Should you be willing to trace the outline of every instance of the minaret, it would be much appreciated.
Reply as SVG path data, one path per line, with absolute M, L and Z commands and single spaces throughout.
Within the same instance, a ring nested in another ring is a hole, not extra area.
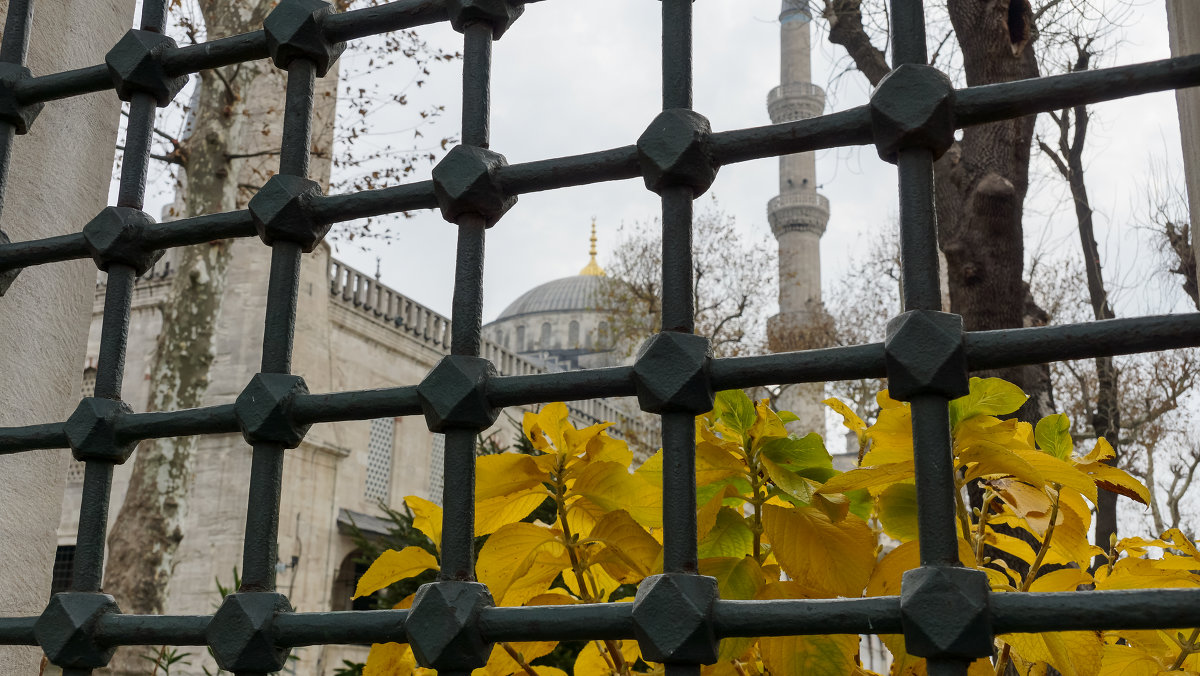
M 595 220 L 593 219 L 591 226 L 590 247 L 589 253 L 590 257 L 589 263 L 581 270 L 579 274 L 585 276 L 605 276 L 605 273 L 596 260 L 597 251 L 596 246 L 597 241 Z
M 780 157 L 780 194 L 768 203 L 768 218 L 778 243 L 779 273 L 779 314 L 768 320 L 768 346 L 773 353 L 814 347 L 826 323 L 821 297 L 820 259 L 819 244 L 829 217 L 828 200 L 816 191 L 815 156 L 808 152 Z M 825 97 L 822 89 L 811 83 L 810 9 L 808 0 L 783 0 L 781 16 L 781 84 L 768 95 L 768 110 L 773 123 L 778 124 L 820 116 L 824 109 Z M 800 419 L 791 428 L 802 435 L 812 431 L 824 434 L 823 386 L 818 384 L 787 387 L 777 403 L 780 409 L 793 411 Z

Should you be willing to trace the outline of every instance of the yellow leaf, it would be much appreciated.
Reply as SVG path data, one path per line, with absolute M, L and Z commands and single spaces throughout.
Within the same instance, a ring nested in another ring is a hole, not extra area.
M 702 501 L 699 505 L 697 512 L 697 535 L 698 541 L 703 541 L 716 524 L 718 514 L 722 506 L 725 495 L 725 491 L 721 490 L 715 493 L 706 501 Z
M 1032 582 L 1029 588 L 1029 592 L 1056 592 L 1075 591 L 1078 586 L 1093 583 L 1092 577 L 1084 570 L 1069 568 L 1065 568 L 1041 575 Z
M 661 555 L 662 546 L 623 509 L 604 514 L 587 539 L 603 545 L 602 551 L 590 557 L 593 563 L 603 565 L 609 574 L 622 583 L 636 583 L 656 572 L 655 567 Z
M 993 479 L 987 483 L 1006 505 L 1019 517 L 1027 519 L 1034 515 L 1040 515 L 1048 524 L 1048 515 L 1052 508 L 1052 503 L 1048 495 L 1043 491 L 1018 481 L 1010 479 Z M 1034 527 L 1040 533 L 1044 532 L 1046 526 Z
M 811 501 L 814 489 L 818 484 L 784 467 L 764 456 L 760 456 L 761 463 L 767 470 L 769 477 L 776 487 L 805 504 Z
M 1070 463 L 1043 452 L 1020 449 L 1016 449 L 1012 451 L 1034 467 L 1048 483 L 1056 483 L 1079 492 L 1094 504 L 1096 500 L 1096 489 L 1094 481 L 1087 475 L 1077 469 Z
M 1099 488 L 1130 498 L 1144 505 L 1149 505 L 1150 494 L 1146 486 L 1123 470 L 1103 463 L 1077 464 L 1078 469 L 1091 477 Z
M 557 641 L 542 641 L 540 642 L 521 642 L 497 643 L 493 649 L 487 665 L 472 672 L 474 676 L 507 676 L 511 674 L 525 674 L 524 666 L 513 658 L 509 651 L 510 649 L 517 654 L 525 665 L 550 653 L 558 643 Z M 561 670 L 554 670 L 561 674 Z
M 1139 649 L 1128 645 L 1106 644 L 1102 650 L 1102 664 L 1099 676 L 1158 676 L 1165 668 L 1150 655 Z
M 877 489 L 881 491 L 881 487 L 907 480 L 914 477 L 914 464 L 912 460 L 902 462 L 878 466 L 855 469 L 833 477 L 820 487 L 816 492 L 821 494 L 840 493 L 862 489 Z
M 477 500 L 475 507 L 475 536 L 489 535 L 505 525 L 521 521 L 541 505 L 548 496 L 548 492 L 539 483 L 537 487 L 518 494 L 497 496 L 487 500 Z
M 859 597 L 868 580 L 875 561 L 876 538 L 868 525 L 856 516 L 850 515 L 835 523 L 819 510 L 807 507 L 784 508 L 768 504 L 763 507 L 762 518 L 765 531 L 772 546 L 773 553 L 790 578 L 827 596 Z
M 598 433 L 587 442 L 585 456 L 588 462 L 616 462 L 627 467 L 631 465 L 633 458 L 632 453 L 624 441 L 612 438 L 605 433 Z M 609 427 L 611 423 L 606 423 L 602 426 L 598 425 L 580 431 L 580 435 L 595 427 Z
M 876 499 L 877 516 L 886 534 L 891 537 L 902 542 L 906 542 L 917 538 L 917 510 L 916 487 L 911 483 L 897 483 L 886 488 Z
M 489 537 L 480 551 L 476 565 L 477 579 L 489 587 L 497 605 L 519 605 L 529 598 L 546 591 L 542 589 L 530 593 L 518 602 L 508 598 L 508 590 L 529 573 L 536 563 L 540 564 L 534 572 L 539 574 L 532 576 L 539 580 L 549 574 L 549 569 L 554 568 L 554 575 L 564 568 L 569 568 L 571 563 L 556 531 L 546 527 L 528 523 L 513 523 L 502 527 Z M 552 575 L 546 582 L 546 587 L 554 580 Z
M 717 580 L 720 599 L 748 600 L 756 598 L 766 584 L 766 578 L 760 566 L 753 557 L 721 557 L 717 558 L 704 558 L 699 561 L 699 574 L 713 577 Z
M 409 509 L 414 514 L 413 526 L 428 537 L 440 552 L 442 517 L 442 507 L 420 497 L 411 495 L 405 498 L 405 502 Z
M 1099 437 L 1092 451 L 1082 458 L 1081 462 L 1087 464 L 1099 462 L 1115 458 L 1115 450 L 1105 437 Z
M 437 560 L 425 550 L 419 547 L 411 546 L 399 551 L 388 549 L 377 558 L 359 580 L 353 599 L 371 594 L 396 582 L 419 574 L 427 570 L 435 570 L 439 568 Z
M 1036 558 L 1036 553 L 1032 545 L 1019 538 L 989 530 L 984 539 L 985 543 L 1002 550 L 1031 565 Z
M 907 404 L 883 409 L 874 424 L 866 432 L 867 437 L 871 442 L 871 447 L 863 458 L 862 466 L 876 466 L 907 461 L 911 462 L 913 457 L 911 411 Z
M 661 492 L 641 477 L 629 473 L 625 466 L 612 462 L 590 463 L 575 481 L 569 493 L 582 496 L 605 511 L 625 510 L 642 526 L 657 528 L 662 526 Z
M 762 638 L 759 642 L 763 662 L 771 676 L 842 676 L 853 673 L 857 667 L 856 657 L 858 653 L 859 639 L 858 635 L 815 635 Z
M 1161 539 L 1165 540 L 1169 540 L 1176 545 L 1179 549 L 1198 561 L 1200 561 L 1200 552 L 1193 541 L 1184 534 L 1177 528 L 1170 528 L 1161 535 Z
M 1041 489 L 1045 484 L 1045 480 L 1037 470 L 1028 462 L 1003 446 L 989 441 L 978 440 L 958 453 L 957 460 L 958 466 L 967 468 L 965 479 L 970 480 L 982 477 L 1010 476 Z
M 372 644 L 363 672 L 364 676 L 410 676 L 416 667 L 416 662 L 409 646 L 405 644 L 392 643 Z
M 1200 586 L 1200 581 L 1186 571 L 1159 568 L 1157 561 L 1127 557 L 1120 560 L 1114 565 L 1111 574 L 1106 567 L 1101 567 L 1096 573 L 1096 590 L 1106 590 L 1165 588 L 1191 588 Z
M 609 654 L 608 644 L 614 645 L 626 663 L 631 665 L 640 653 L 637 649 L 636 641 L 629 640 L 607 642 L 603 641 L 591 641 L 580 651 L 573 668 L 575 676 L 607 676 L 616 672 L 613 666 L 613 659 Z
M 1098 676 L 1101 668 L 1101 656 L 1104 643 L 1100 633 L 1095 631 L 1076 631 L 1074 632 L 1048 632 L 1037 634 L 1003 634 L 999 638 L 1012 646 L 1013 650 L 1028 662 L 1046 662 L 1055 668 L 1064 676 Z
M 848 429 L 860 435 L 865 431 L 867 427 L 864 421 L 847 405 L 843 402 L 835 398 L 830 398 L 821 402 L 843 417 L 843 425 Z
M 483 502 L 493 498 L 508 496 L 514 494 L 527 492 L 531 487 L 540 487 L 542 482 L 550 480 L 537 465 L 532 456 L 519 453 L 502 453 L 479 457 L 476 462 L 476 502 Z
M 983 378 L 971 377 L 969 385 L 969 395 L 950 401 L 950 417 L 952 426 L 956 426 L 963 421 L 979 415 L 996 416 L 1012 414 L 1023 405 L 1027 397 L 1019 387 L 1000 378 Z
M 524 605 L 533 606 L 550 606 L 578 604 L 579 600 L 571 596 L 561 589 L 552 589 L 543 594 L 540 594 L 528 600 Z

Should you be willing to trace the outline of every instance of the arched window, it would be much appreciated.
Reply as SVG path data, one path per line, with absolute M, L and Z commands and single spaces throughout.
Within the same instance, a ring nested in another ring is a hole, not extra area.
M 551 325 L 548 321 L 542 324 L 541 331 L 541 335 L 539 349 L 549 349 L 551 337 Z
M 337 611 L 360 610 L 374 610 L 374 595 L 361 597 L 357 599 L 352 599 L 359 579 L 366 571 L 369 565 L 357 561 L 362 555 L 362 550 L 355 550 L 346 556 L 339 567 L 332 586 L 331 603 L 331 610 Z
M 571 321 L 569 325 L 568 336 L 568 348 L 574 349 L 579 347 L 579 340 L 580 326 L 578 321 Z
M 601 321 L 598 327 L 597 346 L 601 349 L 606 349 L 609 347 L 608 322 Z
M 516 349 L 519 353 L 526 350 L 525 341 L 526 326 L 522 325 L 517 327 L 516 332 Z

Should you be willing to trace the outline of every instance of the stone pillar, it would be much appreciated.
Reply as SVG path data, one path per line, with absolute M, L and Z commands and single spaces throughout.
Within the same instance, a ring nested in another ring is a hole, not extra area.
M 1189 205 L 1192 245 L 1200 270 L 1200 247 L 1197 243 L 1196 227 L 1200 227 L 1200 88 L 1177 90 L 1176 94 L 1181 133 L 1185 175 Z M 1179 56 L 1200 53 L 1200 3 L 1195 0 L 1166 0 L 1171 56 Z
M 768 204 L 768 217 L 779 248 L 779 314 L 768 320 L 768 345 L 772 352 L 792 351 L 812 347 L 820 343 L 827 321 L 821 300 L 820 260 L 819 243 L 829 217 L 828 200 L 816 191 L 815 158 L 813 152 L 780 157 L 780 194 Z M 781 16 L 781 85 L 770 92 L 767 104 L 772 122 L 777 124 L 815 117 L 824 112 L 824 91 L 811 83 L 810 30 L 811 17 L 806 1 L 783 0 Z M 824 431 L 823 384 L 808 384 L 786 388 L 777 403 L 780 408 L 796 413 L 800 420 L 790 427 L 800 434 Z
M 77 403 L 96 278 L 94 263 L 86 260 L 40 266 L 22 271 L 0 302 L 0 425 L 8 426 L 64 420 Z M 121 103 L 111 91 L 47 104 L 27 135 L 16 138 L 0 225 L 14 242 L 78 231 L 106 205 Z M 40 614 L 48 599 L 65 475 L 65 452 L 39 451 L 0 457 L 0 556 L 1 616 Z M 28 64 L 35 76 L 98 64 L 132 22 L 134 0 L 43 0 L 35 4 Z M 0 674 L 36 674 L 41 653 L 36 648 L 0 648 Z M 7 12 L 8 1 L 0 0 L 0 12 Z

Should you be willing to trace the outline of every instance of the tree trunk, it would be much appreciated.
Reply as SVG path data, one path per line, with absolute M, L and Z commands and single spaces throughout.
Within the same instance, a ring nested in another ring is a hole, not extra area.
M 110 551 L 104 586 L 126 613 L 164 613 L 168 588 L 187 513 L 196 437 L 176 437 L 143 441 L 137 450 L 128 490 L 109 539 Z M 177 155 L 183 159 L 185 175 L 179 187 L 182 216 L 189 217 L 241 208 L 247 201 L 239 185 L 251 168 L 260 171 L 274 160 L 269 154 L 253 159 L 230 159 L 232 154 L 247 154 L 278 140 L 278 134 L 264 135 L 260 131 L 279 121 L 280 113 L 265 119 L 247 109 L 251 90 L 262 87 L 261 78 L 278 80 L 270 103 L 281 109 L 284 78 L 268 61 L 259 61 L 202 73 L 191 111 L 192 121 L 188 137 L 180 140 Z M 233 244 L 226 240 L 176 249 L 175 276 L 162 308 L 162 325 L 151 370 L 147 411 L 168 411 L 202 406 L 215 353 L 215 340 Z M 270 0 L 209 0 L 200 3 L 209 38 L 254 31 L 275 3 Z M 148 664 L 141 656 L 147 649 L 132 647 L 120 649 L 109 666 L 111 674 L 130 675 L 145 674 Z

